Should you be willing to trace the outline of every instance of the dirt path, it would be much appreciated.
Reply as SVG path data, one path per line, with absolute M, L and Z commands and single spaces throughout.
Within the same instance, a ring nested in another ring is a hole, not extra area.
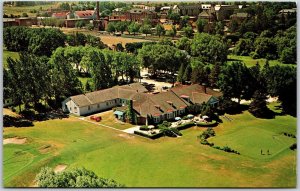
M 67 167 L 67 165 L 61 164 L 59 165 L 58 165 L 54 168 L 54 172 L 57 173 L 64 171 Z
M 27 139 L 28 138 L 21 138 L 16 137 L 12 138 L 8 138 L 3 140 L 3 144 L 5 145 L 6 144 L 25 144 Z

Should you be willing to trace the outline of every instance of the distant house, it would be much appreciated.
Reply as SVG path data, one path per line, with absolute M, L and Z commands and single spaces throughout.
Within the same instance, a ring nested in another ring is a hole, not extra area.
M 153 22 L 154 21 L 157 19 L 157 14 L 156 12 L 143 9 L 132 9 L 130 10 L 126 12 L 125 11 L 126 20 L 138 22 L 141 22 L 145 20 L 146 18 Z
M 238 6 L 234 5 L 217 5 L 213 7 L 215 8 L 214 9 L 216 13 L 217 19 L 219 21 L 228 20 L 230 17 L 234 12 L 234 10 L 238 9 Z
M 207 103 L 215 107 L 218 103 L 218 97 L 222 95 L 221 93 L 197 84 L 186 86 L 180 86 L 172 88 L 169 91 L 156 94 L 147 93 L 147 89 L 139 83 L 135 83 L 123 86 L 118 86 L 81 95 L 72 96 L 63 101 L 62 104 L 63 111 L 72 113 L 80 116 L 102 111 L 116 107 L 126 106 L 130 102 L 132 101 L 133 109 L 137 116 L 137 120 L 138 124 L 146 124 L 149 117 L 153 119 L 154 123 L 158 123 L 163 120 L 172 119 L 185 113 L 187 107 L 194 104 L 198 104 Z M 116 115 L 121 116 L 118 112 Z
M 88 10 L 84 11 L 75 11 L 74 14 L 74 18 L 77 19 L 96 19 L 96 11 L 94 10 Z
M 230 16 L 231 21 L 232 20 L 235 20 L 240 24 L 245 20 L 248 18 L 249 18 L 250 15 L 247 13 L 239 12 L 241 13 L 236 13 Z
M 201 5 L 174 5 L 173 8 L 173 12 L 180 14 L 181 16 L 185 16 L 185 15 L 189 16 L 193 16 L 197 17 L 202 10 L 202 9 Z
M 52 14 L 52 18 L 61 19 L 67 19 L 67 14 L 70 12 L 57 12 Z

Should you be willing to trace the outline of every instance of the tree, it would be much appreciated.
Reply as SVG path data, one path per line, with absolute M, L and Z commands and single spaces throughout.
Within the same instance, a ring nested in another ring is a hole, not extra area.
M 86 27 L 86 23 L 84 21 L 80 20 L 81 21 L 77 21 L 75 24 L 75 27 L 77 28 L 81 28 L 80 29 L 84 27 L 85 25 Z
M 183 83 L 183 78 L 184 72 L 186 67 L 184 63 L 181 63 L 181 65 L 178 71 L 177 80 L 178 82 Z
M 74 34 L 75 33 L 67 35 L 66 42 L 67 42 L 69 46 L 85 46 L 87 38 L 86 35 L 85 35 L 82 33 L 77 32 Z
M 221 21 L 217 21 L 219 22 L 216 22 L 215 27 L 215 34 L 224 35 L 224 26 L 222 22 Z
M 267 106 L 266 101 L 267 98 L 265 93 L 260 91 L 261 90 L 256 90 L 254 94 L 253 99 L 249 106 L 249 112 L 251 113 L 256 117 L 262 118 L 266 118 L 271 117 L 272 112 L 271 112 Z
M 22 17 L 28 17 L 28 14 L 26 13 L 22 13 Z
M 126 116 L 128 120 L 131 124 L 136 124 L 136 116 L 134 110 L 133 112 L 133 107 L 132 100 L 129 100 L 128 103 L 127 107 L 128 107 L 126 112 Z
M 255 53 L 259 59 L 260 58 L 275 59 L 277 58 L 277 48 L 275 43 L 273 39 L 271 38 L 259 37 L 258 39 L 257 37 L 254 44 L 255 48 Z
M 91 23 L 90 23 L 86 26 L 87 28 L 87 29 L 91 31 L 94 30 L 94 25 Z
M 176 43 L 176 46 L 178 49 L 187 51 L 190 55 L 191 52 L 191 47 L 190 49 L 191 44 L 191 40 L 190 39 L 186 37 L 184 37 L 180 38 Z
M 100 37 L 98 37 L 91 35 L 87 34 L 86 37 L 86 45 L 87 45 L 98 48 L 103 49 L 107 46 L 101 41 Z
M 249 92 L 250 88 L 250 85 L 251 81 L 249 81 L 250 75 L 249 69 L 243 63 L 239 62 L 234 62 L 231 64 L 227 64 L 222 67 L 221 72 L 217 85 L 219 86 L 222 91 L 224 95 L 224 97 L 233 98 L 237 98 L 239 103 L 242 98 L 245 99 L 249 99 L 253 96 L 252 95 L 253 92 Z
M 151 68 L 153 72 L 154 76 L 158 70 L 163 70 L 171 72 L 174 77 L 175 72 L 177 72 L 182 62 L 187 62 L 187 54 L 172 46 L 166 45 L 154 44 L 156 45 L 146 45 L 142 47 L 143 48 L 139 50 L 138 56 L 143 66 L 147 68 Z
M 238 42 L 234 50 L 235 54 L 237 55 L 246 56 L 250 55 L 251 52 L 254 51 L 253 41 L 252 41 L 249 39 L 245 39 L 241 38 Z
M 37 182 L 39 187 L 48 188 L 75 188 L 73 187 L 82 188 L 94 188 L 109 187 L 107 188 L 116 187 L 124 187 L 124 185 L 122 185 L 111 179 L 107 179 L 99 177 L 93 172 L 85 169 L 86 168 L 77 168 L 61 172 L 62 173 L 55 173 L 52 169 L 48 167 L 44 167 L 40 171 L 35 178 Z
M 91 67 L 91 73 L 94 86 L 94 90 L 97 90 L 109 88 L 113 86 L 114 84 L 114 82 L 112 78 L 111 68 L 110 63 L 106 60 L 104 55 L 101 51 L 94 49 L 90 49 L 88 52 L 87 62 L 88 62 Z
M 171 12 L 173 13 L 167 15 L 167 18 L 171 20 L 175 23 L 179 23 L 180 19 L 180 14 L 176 13 L 175 13 Z
M 117 22 L 115 25 L 115 30 L 118 31 L 120 31 L 123 35 L 124 32 L 125 30 L 126 32 L 128 23 L 124 21 L 124 23 L 122 20 L 121 22 Z
M 13 99 L 17 103 L 27 103 L 25 104 L 33 103 L 34 107 L 36 107 L 38 102 L 47 98 L 52 97 L 48 93 L 47 89 L 49 85 L 49 66 L 47 63 L 48 59 L 45 57 L 37 57 L 31 54 L 28 54 L 24 52 L 20 54 L 20 60 L 14 60 L 9 57 L 7 61 L 8 65 L 7 75 L 6 79 L 8 84 L 8 88 L 14 91 L 11 95 Z
M 140 28 L 140 25 L 134 22 L 132 22 L 128 27 L 128 32 L 135 34 L 134 35 L 134 37 L 136 33 L 139 32 Z
M 191 43 L 191 54 L 192 56 L 201 58 L 204 61 L 210 63 L 214 63 L 219 62 L 224 63 L 227 59 L 228 50 L 227 43 L 223 41 L 220 37 L 214 35 L 210 35 L 205 33 L 197 33 Z
M 115 23 L 111 22 L 107 25 L 107 32 L 112 33 L 114 33 L 116 30 Z
M 92 90 L 92 88 L 88 80 L 87 79 L 85 86 L 85 92 L 91 92 Z
M 211 88 L 212 87 L 217 87 L 217 84 L 221 70 L 220 63 L 218 62 L 216 63 L 215 63 L 209 76 L 209 80 Z
M 192 37 L 194 32 L 191 26 L 189 24 L 188 26 L 181 29 L 184 31 L 184 35 L 189 38 L 191 38 Z
M 190 64 L 189 63 L 185 69 L 182 79 L 184 82 L 189 81 L 191 79 L 191 75 L 192 71 Z
M 207 65 L 200 60 L 196 58 L 192 58 L 190 62 L 190 63 L 192 69 L 191 78 L 192 83 L 207 84 L 209 84 L 209 75 L 211 72 L 210 66 L 208 65 Z
M 189 16 L 185 15 L 180 21 L 180 29 L 181 29 L 187 26 L 189 18 Z
M 204 32 L 204 29 L 207 24 L 207 21 L 203 19 L 199 18 L 198 18 L 196 22 L 197 31 L 200 33 Z
M 51 91 L 51 95 L 54 97 L 56 102 L 60 103 L 59 101 L 64 99 L 67 97 L 74 95 L 81 94 L 82 92 L 82 85 L 78 78 L 77 79 L 77 74 L 72 65 L 71 64 L 70 58 L 68 58 L 65 54 L 65 48 L 59 47 L 53 53 L 50 59 L 49 63 L 51 67 L 50 75 L 51 77 L 50 82 L 51 80 L 50 87 Z M 76 48 L 78 47 L 73 47 Z
M 155 30 L 156 28 L 156 36 L 157 34 L 160 38 L 160 36 L 165 34 L 165 30 L 163 26 L 159 24 L 157 24 Z
M 145 24 L 141 26 L 139 30 L 141 33 L 146 34 L 147 37 L 147 34 L 151 34 L 151 25 Z
M 41 29 L 34 29 L 33 32 L 32 36 L 30 38 L 28 47 L 28 51 L 36 55 L 41 55 L 39 56 L 45 55 L 49 57 L 50 57 L 52 53 L 56 48 L 65 46 L 65 42 L 66 36 L 63 32 L 57 29 L 47 29 L 43 28 Z
M 297 71 L 295 67 L 284 66 L 274 65 L 276 66 L 268 67 L 269 66 L 264 67 L 262 72 L 263 72 L 266 82 L 269 95 L 274 96 L 278 96 L 278 98 L 282 103 L 282 108 L 284 113 L 290 114 L 294 116 L 296 115 L 296 106 L 297 90 L 296 86 L 297 82 Z
M 239 29 L 238 28 L 239 24 L 238 24 L 237 20 L 233 19 L 234 20 L 231 20 L 229 27 L 230 32 L 234 33 L 235 32 Z

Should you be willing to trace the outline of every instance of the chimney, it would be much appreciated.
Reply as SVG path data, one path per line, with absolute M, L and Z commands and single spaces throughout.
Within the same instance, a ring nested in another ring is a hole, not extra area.
M 100 20 L 100 19 L 99 10 L 100 12 L 99 7 L 99 3 L 97 0 L 96 5 L 96 19 L 99 20 Z

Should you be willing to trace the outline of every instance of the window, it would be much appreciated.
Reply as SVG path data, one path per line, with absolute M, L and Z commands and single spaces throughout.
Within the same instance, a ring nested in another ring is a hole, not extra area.
M 88 106 L 88 110 L 92 109 L 90 108 L 92 107 Z
M 108 106 L 108 102 L 106 102 L 107 107 Z
M 100 108 L 100 104 L 99 105 L 98 103 L 97 108 Z

